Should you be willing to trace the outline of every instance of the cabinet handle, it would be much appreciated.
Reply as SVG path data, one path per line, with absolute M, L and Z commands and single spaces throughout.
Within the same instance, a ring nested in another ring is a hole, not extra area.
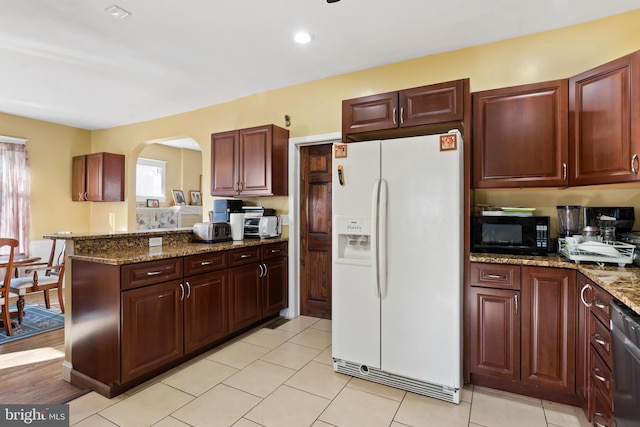
M 506 273 L 501 275 L 493 274 L 488 274 L 482 273 L 482 279 L 499 280 L 507 280 L 507 275 Z
M 404 124 L 404 118 L 403 120 L 404 111 L 404 107 L 401 107 L 400 110 L 400 124 Z
M 638 172 L 638 167 L 637 169 L 636 165 L 638 162 L 638 156 L 639 155 L 635 154 L 632 156 L 631 165 L 631 169 L 633 174 L 637 176 Z
M 562 180 L 565 181 L 567 180 L 567 169 L 568 171 L 567 165 L 564 161 L 562 165 L 563 172 L 563 176 Z
M 187 288 L 187 295 L 186 297 L 187 299 L 190 298 L 191 291 L 191 287 L 189 282 L 188 281 L 186 282 Z
M 263 264 L 259 264 L 259 266 L 258 266 L 260 270 L 259 276 L 260 278 L 263 277 L 264 272 L 263 269 Z
M 591 307 L 592 303 L 587 303 L 585 299 L 585 292 L 587 289 L 591 289 L 591 287 L 589 284 L 585 284 L 581 290 L 580 294 L 580 298 L 583 304 L 587 307 Z
M 213 261 L 204 261 L 206 262 L 201 262 L 201 266 L 205 266 L 213 264 Z
M 268 268 L 266 264 L 263 264 L 264 268 L 264 276 L 267 276 L 268 270 Z
M 182 283 L 179 285 L 181 290 L 181 294 L 180 301 L 183 301 L 184 299 L 185 294 L 185 290 L 183 285 Z
M 518 295 L 514 295 L 515 305 L 515 314 L 518 315 Z
M 606 383 L 606 378 L 598 374 L 600 371 L 600 369 L 596 367 L 592 369 L 592 374 L 595 378 L 604 383 Z
M 593 333 L 592 336 L 595 342 L 603 346 L 604 346 L 608 343 L 607 342 L 600 338 L 600 334 L 596 332 L 597 333 Z
M 250 254 L 243 254 L 239 257 L 242 259 L 249 258 L 253 256 Z
M 394 107 L 392 111 L 393 123 L 395 125 L 397 124 L 396 115 L 397 109 Z
M 597 299 L 594 299 L 594 300 L 593 304 L 598 308 L 602 309 L 606 309 L 608 307 L 605 305 Z
M 604 414 L 603 414 L 599 412 L 594 412 L 592 418 L 592 420 L 595 426 L 598 427 L 608 427 L 608 423 L 605 421 L 604 423 L 597 420 L 597 418 L 605 418 Z
M 272 248 L 271 253 L 278 253 L 282 250 L 278 249 L 273 249 Z
M 146 273 L 148 277 L 149 276 L 153 276 L 161 274 L 161 271 L 151 271 Z

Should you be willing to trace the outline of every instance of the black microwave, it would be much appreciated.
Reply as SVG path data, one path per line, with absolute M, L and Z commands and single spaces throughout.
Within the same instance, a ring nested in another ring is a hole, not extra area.
M 550 248 L 550 217 L 540 216 L 474 216 L 472 220 L 471 233 L 471 252 L 493 253 L 523 255 L 547 255 Z

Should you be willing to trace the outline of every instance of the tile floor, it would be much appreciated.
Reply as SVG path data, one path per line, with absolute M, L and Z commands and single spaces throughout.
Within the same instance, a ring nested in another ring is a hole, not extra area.
M 364 426 L 368 427 L 385 426 L 400 427 L 413 426 L 524 427 L 589 426 L 581 409 L 480 387 L 465 386 L 461 404 L 456 405 L 336 373 L 332 370 L 331 351 L 331 321 L 302 316 L 273 329 L 259 329 L 197 358 L 116 398 L 107 399 L 96 393 L 90 393 L 70 402 L 70 425 L 81 427 L 146 426 L 168 427 L 189 426 L 230 426 L 239 427 L 264 426 L 287 427 Z

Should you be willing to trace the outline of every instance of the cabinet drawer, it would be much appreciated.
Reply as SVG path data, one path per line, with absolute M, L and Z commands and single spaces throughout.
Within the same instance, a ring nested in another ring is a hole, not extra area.
M 591 382 L 597 390 L 601 392 L 607 406 L 611 411 L 612 405 L 612 395 L 613 391 L 612 386 L 612 371 L 605 363 L 594 348 L 592 346 L 590 353 L 591 353 L 590 357 L 591 361 L 590 366 L 590 370 Z
M 214 271 L 228 267 L 227 266 L 227 251 L 222 251 L 220 252 L 214 252 L 189 256 L 185 257 L 184 262 L 185 276 L 189 276 Z
M 610 294 L 597 286 L 593 286 L 593 298 L 591 308 L 591 312 L 597 316 L 601 320 L 603 324 L 608 325 L 610 320 L 610 303 L 612 298 Z
M 259 261 L 261 258 L 261 246 L 253 246 L 229 251 L 229 264 L 231 267 L 241 265 L 243 265 Z
M 182 279 L 183 273 L 183 258 L 171 258 L 171 259 L 152 261 L 134 264 L 126 265 L 121 269 L 121 281 L 123 290 L 164 282 L 171 280 Z
M 598 426 L 615 427 L 613 413 L 611 406 L 607 402 L 601 392 L 597 388 L 593 392 L 592 415 L 591 413 L 592 426 Z
M 274 258 L 283 257 L 287 256 L 287 242 L 282 242 L 278 243 L 261 246 L 262 252 L 262 259 L 265 260 Z
M 609 368 L 611 365 L 611 331 L 604 325 L 592 314 L 590 317 L 590 332 L 591 330 L 590 342 L 602 358 Z
M 477 286 L 493 288 L 520 290 L 521 287 L 520 280 L 520 266 L 497 264 L 471 263 L 471 267 L 470 282 L 471 286 Z

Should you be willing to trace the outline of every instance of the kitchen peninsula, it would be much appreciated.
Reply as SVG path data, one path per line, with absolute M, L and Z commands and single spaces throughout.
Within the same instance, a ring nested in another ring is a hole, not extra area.
M 67 280 L 71 308 L 65 329 L 66 364 L 71 363 L 69 377 L 71 383 L 81 388 L 90 388 L 108 397 L 113 397 L 278 315 L 288 304 L 287 239 L 249 240 L 208 244 L 192 242 L 192 230 L 187 228 L 168 230 L 148 230 L 133 232 L 79 235 L 71 234 L 51 234 L 43 237 L 67 240 L 67 251 L 70 267 Z

